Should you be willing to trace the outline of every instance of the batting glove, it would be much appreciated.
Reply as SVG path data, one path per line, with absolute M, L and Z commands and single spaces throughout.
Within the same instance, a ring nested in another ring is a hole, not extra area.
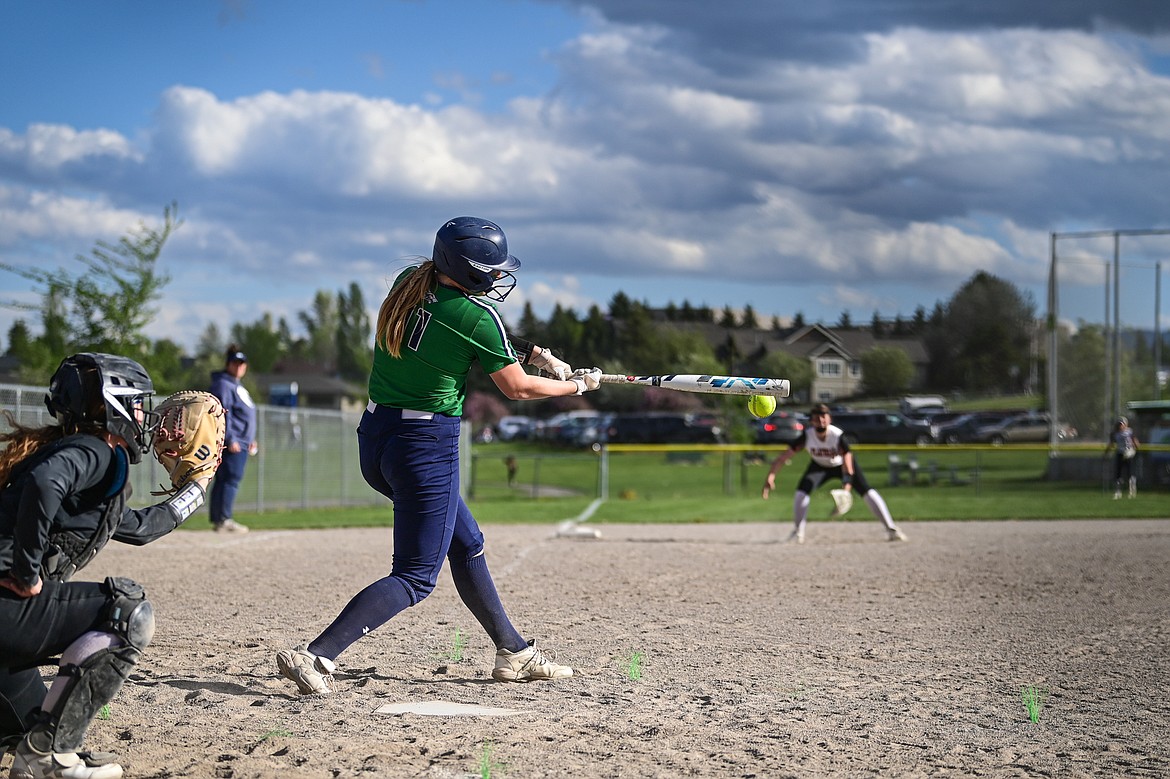
M 528 362 L 543 372 L 560 380 L 568 380 L 573 373 L 572 367 L 567 363 L 554 356 L 550 350 L 544 347 L 534 346 Z
M 573 372 L 568 379 L 577 384 L 578 389 L 576 394 L 580 395 L 588 391 L 592 391 L 599 388 L 601 381 L 602 372 L 600 368 L 595 367 L 588 369 L 579 369 Z

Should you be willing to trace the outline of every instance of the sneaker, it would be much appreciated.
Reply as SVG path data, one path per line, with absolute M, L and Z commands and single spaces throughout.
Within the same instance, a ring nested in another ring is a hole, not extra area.
M 77 753 L 42 753 L 36 750 L 25 737 L 14 750 L 14 759 L 10 774 L 10 779 L 121 779 L 124 771 L 118 763 L 109 763 L 90 765 Z
M 804 533 L 803 529 L 794 529 L 789 536 L 786 543 L 804 544 Z
M 1121 492 L 1120 490 L 1116 490 L 1113 496 L 1114 501 L 1115 500 L 1119 500 L 1121 497 Z
M 492 675 L 495 680 L 523 682 L 533 680 L 549 680 L 572 677 L 574 671 L 571 667 L 554 663 L 552 658 L 546 657 L 544 653 L 534 646 L 534 641 L 529 641 L 526 649 L 513 653 L 502 649 L 497 651 L 495 665 Z
M 332 675 L 336 669 L 335 663 L 327 658 L 317 656 L 308 651 L 306 644 L 302 644 L 291 650 L 283 650 L 277 653 L 276 658 L 278 668 L 281 674 L 296 684 L 301 695 L 327 694 L 335 691 Z
M 888 541 L 894 542 L 897 541 L 906 541 L 907 537 L 899 528 L 895 527 L 888 529 Z
M 229 518 L 217 523 L 213 523 L 214 530 L 217 532 L 240 533 L 247 533 L 250 528 Z

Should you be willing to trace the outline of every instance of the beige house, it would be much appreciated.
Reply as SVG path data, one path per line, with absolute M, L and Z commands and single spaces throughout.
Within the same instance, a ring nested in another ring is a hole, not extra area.
M 812 365 L 813 377 L 810 401 L 828 402 L 853 396 L 861 392 L 864 378 L 860 361 L 860 356 L 877 347 L 902 349 L 915 367 L 915 375 L 910 388 L 915 389 L 923 386 L 929 357 L 921 340 L 914 338 L 875 338 L 869 329 L 833 330 L 817 323 L 798 329 L 783 339 L 781 348 L 788 353 L 807 358 Z
M 810 398 L 798 399 L 816 402 L 830 402 L 860 394 L 864 378 L 859 358 L 869 350 L 880 347 L 901 349 L 906 353 L 916 371 L 909 390 L 924 387 L 928 360 L 925 346 L 919 338 L 875 337 L 869 328 L 840 330 L 817 324 L 779 332 L 769 328 L 726 328 L 713 323 L 669 322 L 670 326 L 692 329 L 702 333 L 709 343 L 717 347 L 725 343 L 729 336 L 733 338 L 740 353 L 746 355 L 781 351 L 806 360 L 811 364 L 813 378 Z M 661 323 L 665 318 L 662 312 L 656 312 Z

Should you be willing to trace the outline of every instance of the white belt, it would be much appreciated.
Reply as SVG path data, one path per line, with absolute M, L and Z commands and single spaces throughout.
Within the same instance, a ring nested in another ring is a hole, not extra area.
M 407 420 L 432 420 L 434 417 L 434 412 L 421 411 L 409 409 L 400 409 L 402 419 Z M 379 404 L 370 400 L 367 406 L 367 411 L 371 413 L 375 411 Z

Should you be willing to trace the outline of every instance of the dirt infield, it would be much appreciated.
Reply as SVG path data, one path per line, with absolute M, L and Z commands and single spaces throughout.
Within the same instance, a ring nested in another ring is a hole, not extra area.
M 572 680 L 507 685 L 490 680 L 493 649 L 457 598 L 446 572 L 433 596 L 358 643 L 341 657 L 338 695 L 303 699 L 274 671 L 273 652 L 316 635 L 356 590 L 385 573 L 390 559 L 390 530 L 255 532 L 239 538 L 183 531 L 140 550 L 111 544 L 84 577 L 124 574 L 145 584 L 159 616 L 154 644 L 110 712 L 91 729 L 89 746 L 119 752 L 130 777 L 479 777 L 1170 776 L 1170 575 L 1170 520 L 908 523 L 906 544 L 887 543 L 877 522 L 811 523 L 804 546 L 776 543 L 788 533 L 780 524 L 652 526 L 604 525 L 602 540 L 553 539 L 550 527 L 487 526 L 488 559 L 516 626 L 579 670 Z M 374 713 L 383 704 L 458 702 L 518 710 L 515 716 L 444 717 Z M 1032 723 L 1020 695 L 1026 686 L 1047 692 L 1038 722 Z

